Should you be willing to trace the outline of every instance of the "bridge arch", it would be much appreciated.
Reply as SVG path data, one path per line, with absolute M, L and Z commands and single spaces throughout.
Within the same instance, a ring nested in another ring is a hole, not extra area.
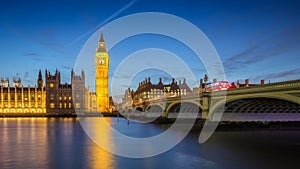
M 197 113 L 197 118 L 201 118 L 202 116 L 202 109 L 200 105 L 201 104 L 196 104 L 192 102 L 176 102 L 169 105 L 168 108 L 166 112 L 166 116 L 169 118 L 177 118 L 177 117 L 179 113 L 183 113 L 186 114 L 186 119 L 187 118 L 195 118 L 196 116 L 191 114 Z M 183 117 L 184 119 L 185 117 L 185 116 Z
M 170 110 L 170 108 L 177 104 L 181 104 L 181 103 L 185 104 L 190 103 L 196 105 L 202 110 L 203 110 L 203 105 L 202 105 L 198 102 L 193 100 L 183 101 L 177 100 L 179 101 L 175 101 L 168 105 L 166 111 L 167 113 L 167 115 Z
M 293 98 L 289 99 L 285 99 L 276 97 L 268 97 L 264 96 L 266 97 L 247 97 L 233 98 L 226 100 L 225 106 L 224 109 L 224 113 L 300 113 L 300 104 L 296 102 Z M 220 106 L 224 104 L 224 102 L 220 102 L 216 104 L 215 104 L 211 112 L 214 112 L 219 111 Z
M 140 113 L 144 111 L 142 107 L 136 107 L 135 109 L 135 113 Z
M 157 104 L 153 104 L 152 106 L 151 104 L 147 106 L 145 110 L 147 113 L 162 113 L 164 109 L 161 105 Z
M 270 93 L 266 95 L 267 94 L 261 93 L 257 93 L 253 94 L 245 94 L 237 96 L 228 96 L 227 95 L 226 100 L 223 100 L 216 103 L 210 107 L 209 106 L 210 112 L 215 112 L 217 108 L 218 108 L 223 105 L 230 102 L 243 99 L 256 98 L 274 99 L 278 99 L 287 101 L 295 103 L 299 105 L 300 105 L 300 100 L 298 97 L 285 93 Z

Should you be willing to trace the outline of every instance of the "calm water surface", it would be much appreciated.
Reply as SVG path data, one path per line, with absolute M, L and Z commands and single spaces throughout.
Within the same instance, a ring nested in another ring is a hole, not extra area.
M 168 152 L 151 158 L 137 159 L 126 158 L 114 155 L 102 149 L 89 138 L 81 127 L 78 119 L 74 118 L 0 118 L 0 169 L 13 168 L 23 169 L 21 168 L 66 169 L 96 168 L 115 169 L 170 168 L 186 169 L 210 168 L 227 169 L 239 168 L 243 169 L 248 168 L 300 168 L 300 130 L 282 130 L 278 131 L 272 130 L 250 131 L 221 131 L 215 132 L 211 138 L 204 144 L 198 144 L 199 130 L 194 130 L 179 144 Z M 145 133 L 152 135 L 162 132 L 166 127 L 165 125 L 130 123 L 128 126 L 126 119 L 107 118 L 111 125 L 123 133 L 128 133 L 132 136 L 141 137 L 145 137 Z M 86 121 L 93 121 L 91 118 Z

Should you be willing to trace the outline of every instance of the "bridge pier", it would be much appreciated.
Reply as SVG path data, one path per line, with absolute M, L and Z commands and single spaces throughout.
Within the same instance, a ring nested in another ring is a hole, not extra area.
M 202 119 L 207 119 L 208 117 L 209 110 L 208 109 L 204 109 L 204 111 L 203 109 L 201 115 Z
M 202 101 L 203 107 L 201 115 L 202 113 L 202 119 L 206 119 L 210 117 L 207 116 L 209 115 L 209 111 L 210 97 L 209 98 L 208 93 L 206 93 L 203 95 L 203 99 Z

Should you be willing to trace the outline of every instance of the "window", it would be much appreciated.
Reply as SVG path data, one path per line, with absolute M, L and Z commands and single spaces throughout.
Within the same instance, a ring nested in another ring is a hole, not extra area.
M 8 94 L 4 94 L 4 100 L 8 100 Z
M 50 88 L 53 88 L 54 86 L 54 84 L 52 83 L 50 83 Z
M 72 97 L 70 95 L 68 99 L 71 100 Z
M 71 102 L 70 104 L 69 102 L 69 108 L 73 107 L 72 106 Z
M 80 103 L 76 103 L 76 108 L 80 108 Z
M 50 100 L 54 100 L 54 94 L 50 94 Z
M 68 107 L 67 106 L 66 102 L 65 104 L 64 102 L 64 108 Z
M 21 94 L 18 94 L 17 97 L 18 100 L 21 100 Z
M 50 103 L 50 108 L 55 108 L 55 107 L 54 103 Z
M 59 108 L 62 108 L 62 103 L 59 103 Z
M 11 100 L 14 100 L 16 98 L 14 96 L 16 95 L 13 93 L 11 93 Z

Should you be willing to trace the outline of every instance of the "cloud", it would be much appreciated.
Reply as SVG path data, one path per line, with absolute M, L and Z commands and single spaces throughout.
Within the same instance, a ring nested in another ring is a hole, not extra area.
M 297 26 L 286 29 L 283 31 L 264 40 L 257 43 L 256 44 L 249 47 L 237 54 L 233 56 L 232 56 L 225 61 L 224 66 L 228 73 L 229 72 L 233 72 L 237 70 L 250 64 L 256 63 L 268 58 L 276 56 L 287 52 L 296 47 L 300 47 L 300 25 L 297 25 Z
M 288 70 L 286 71 L 271 73 L 263 75 L 256 76 L 252 78 L 250 78 L 254 81 L 258 81 L 262 79 L 268 80 L 272 79 L 273 80 L 278 81 L 282 78 L 287 79 L 287 77 L 291 77 L 288 79 L 299 79 L 300 77 L 300 68 L 296 68 L 294 69 Z M 276 80 L 277 78 L 278 80 Z
M 41 61 L 41 59 L 40 54 L 36 53 L 26 53 L 23 55 L 30 57 L 32 60 L 37 61 Z
M 23 55 L 34 56 L 38 56 L 40 54 L 36 53 L 26 53 Z

